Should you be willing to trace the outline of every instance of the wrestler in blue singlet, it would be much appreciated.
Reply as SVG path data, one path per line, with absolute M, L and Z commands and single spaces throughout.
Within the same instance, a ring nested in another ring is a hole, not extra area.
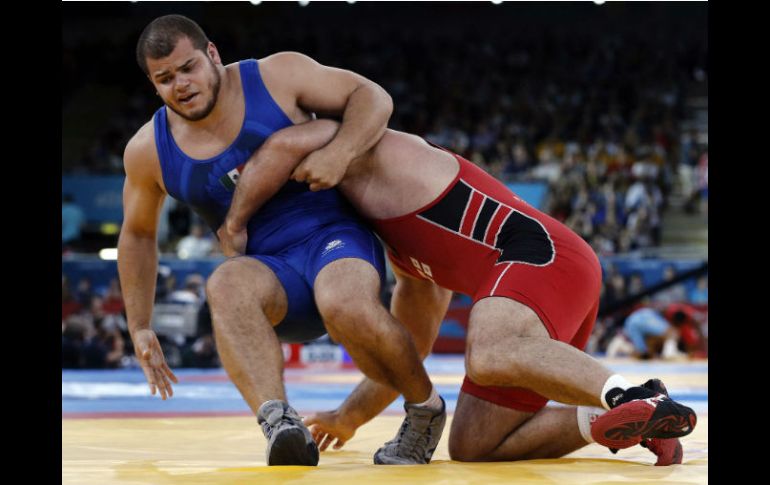
M 322 336 L 325 331 L 314 301 L 312 287 L 317 275 L 324 266 L 338 259 L 353 257 L 367 261 L 377 269 L 382 281 L 384 277 L 384 259 L 381 245 L 374 234 L 363 225 L 348 204 L 335 189 L 311 192 L 307 184 L 290 181 L 251 218 L 248 224 L 248 240 L 246 253 L 268 266 L 278 277 L 288 296 L 288 312 L 283 321 L 275 328 L 280 340 L 287 342 L 301 342 Z M 216 232 L 224 221 L 231 202 L 238 176 L 244 164 L 272 133 L 293 124 L 269 94 L 262 80 L 256 59 L 240 61 L 239 66 L 246 107 L 244 123 L 238 136 L 229 147 L 217 156 L 204 160 L 191 159 L 176 145 L 167 122 L 165 105 L 157 111 L 154 118 L 155 139 L 165 186 L 171 196 L 187 204 Z

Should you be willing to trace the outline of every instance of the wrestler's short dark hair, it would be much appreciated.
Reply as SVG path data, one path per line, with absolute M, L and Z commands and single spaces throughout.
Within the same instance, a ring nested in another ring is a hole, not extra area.
M 680 310 L 676 310 L 678 311 L 674 312 L 671 318 L 672 323 L 676 326 L 680 326 L 686 322 L 687 320 L 687 315 L 684 311 Z
M 209 42 L 207 36 L 196 22 L 182 15 L 173 14 L 157 18 L 146 26 L 139 38 L 136 49 L 136 60 L 143 72 L 149 76 L 146 59 L 158 59 L 168 56 L 174 49 L 179 39 L 186 37 L 190 39 L 194 48 L 205 52 Z

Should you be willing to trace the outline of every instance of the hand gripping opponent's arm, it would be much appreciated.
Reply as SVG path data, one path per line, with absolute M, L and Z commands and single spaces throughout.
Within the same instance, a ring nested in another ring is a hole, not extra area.
M 352 71 L 322 65 L 309 57 L 295 52 L 281 52 L 265 58 L 260 64 L 266 76 L 281 86 L 281 91 L 290 94 L 290 99 L 295 100 L 297 106 L 307 111 L 324 115 L 341 116 L 342 122 L 339 130 L 330 142 L 308 153 L 293 171 L 292 178 L 300 182 L 307 182 L 312 191 L 331 188 L 342 180 L 352 161 L 365 153 L 380 140 L 385 132 L 393 107 L 392 99 L 384 89 L 374 82 Z

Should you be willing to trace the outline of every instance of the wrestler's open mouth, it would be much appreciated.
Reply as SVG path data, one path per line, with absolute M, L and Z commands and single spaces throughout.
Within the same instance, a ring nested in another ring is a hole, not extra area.
M 190 102 L 198 93 L 194 93 L 186 97 L 180 97 L 179 100 L 182 104 L 185 104 Z

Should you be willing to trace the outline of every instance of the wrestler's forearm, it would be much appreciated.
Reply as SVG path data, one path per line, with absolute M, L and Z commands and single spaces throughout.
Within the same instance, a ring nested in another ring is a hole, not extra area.
M 245 228 L 250 218 L 288 181 L 293 170 L 311 152 L 329 143 L 339 127 L 339 123 L 329 120 L 316 120 L 310 122 L 282 129 L 271 136 L 248 160 L 239 178 L 225 222 L 228 231 L 237 232 Z
M 398 397 L 399 393 L 391 388 L 367 378 L 364 378 L 338 409 L 339 415 L 344 417 L 350 424 L 357 428 L 366 423 L 378 415 L 384 410 Z
M 288 180 L 294 165 L 294 156 L 288 152 L 283 152 L 274 146 L 270 145 L 268 140 L 250 159 L 239 176 L 233 198 L 225 220 L 225 228 L 232 233 L 236 233 L 244 229 L 252 215 L 256 213 L 271 197 L 275 195 Z
M 359 86 L 350 96 L 343 114 L 342 124 L 337 134 L 329 145 L 340 153 L 347 153 L 349 162 L 364 154 L 380 140 L 384 134 L 393 109 L 392 99 L 384 89 L 373 83 L 369 83 Z
M 120 235 L 118 247 L 118 263 L 119 277 L 126 309 L 128 329 L 132 337 L 138 330 L 151 329 L 151 319 L 154 301 L 157 276 L 158 254 L 156 238 L 133 234 L 124 229 Z

